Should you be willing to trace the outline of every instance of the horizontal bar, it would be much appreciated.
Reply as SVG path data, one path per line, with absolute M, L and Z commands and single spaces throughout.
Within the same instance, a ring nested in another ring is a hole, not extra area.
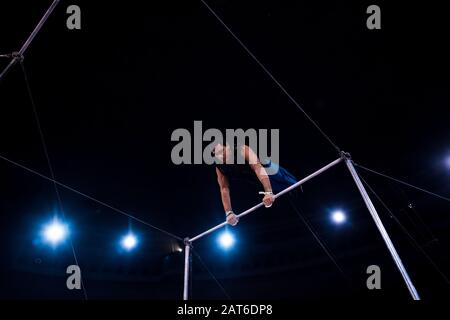
M 339 158 L 322 168 L 318 170 L 310 175 L 299 181 L 275 195 L 274 198 L 277 198 L 287 193 L 303 184 L 309 180 L 313 178 L 334 166 L 341 162 L 343 158 Z M 190 239 L 190 243 L 201 238 L 227 225 L 226 221 Z M 263 202 L 260 203 L 248 209 L 237 216 L 239 218 L 240 218 L 250 213 L 263 206 Z

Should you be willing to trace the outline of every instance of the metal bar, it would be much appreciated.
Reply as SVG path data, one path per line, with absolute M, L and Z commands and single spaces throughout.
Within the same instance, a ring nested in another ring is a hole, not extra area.
M 184 281 L 183 296 L 183 300 L 188 300 L 189 296 L 189 290 L 188 292 L 189 284 L 189 279 L 190 259 L 190 243 L 188 242 L 186 242 L 185 249 L 185 258 L 184 277 Z
M 60 1 L 61 0 L 54 0 L 50 7 L 49 8 L 36 26 L 35 28 L 21 48 L 19 52 L 19 55 L 23 55 L 28 48 L 31 43 L 34 39 L 37 34 L 40 30 L 51 14 Z
M 31 43 L 51 14 L 60 1 L 61 0 L 54 0 L 49 8 L 36 26 L 28 38 L 24 43 L 21 48 L 17 54 L 17 56 L 13 58 L 0 75 L 0 82 L 2 79 L 8 72 L 18 61 L 20 59 L 22 59 L 22 57 L 25 52 L 28 48 Z
M 298 187 L 306 182 L 341 162 L 343 158 L 339 158 L 322 168 L 318 170 L 310 175 L 299 181 L 275 195 L 274 197 L 277 198 L 281 196 Z M 227 225 L 227 221 L 220 224 L 190 239 L 191 243 L 192 242 L 201 238 Z M 263 206 L 262 202 L 250 208 L 238 215 L 238 219 L 250 213 Z
M 348 168 L 357 186 L 368 209 L 390 253 L 406 284 L 409 291 L 411 295 L 414 300 L 421 300 L 405 268 L 390 238 L 382 223 L 374 206 L 361 181 L 355 169 L 351 160 L 346 157 L 345 161 Z
M 17 58 L 13 58 L 0 75 L 0 82 L 3 78 L 16 63 L 17 62 Z

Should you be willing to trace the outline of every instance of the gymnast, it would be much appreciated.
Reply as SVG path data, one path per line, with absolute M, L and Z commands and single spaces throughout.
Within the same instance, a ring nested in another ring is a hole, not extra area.
M 243 181 L 253 183 L 259 181 L 265 191 L 258 192 L 263 195 L 262 201 L 267 209 L 274 203 L 274 192 L 277 193 L 297 182 L 296 178 L 286 170 L 272 161 L 262 164 L 255 152 L 248 145 L 234 143 L 232 148 L 229 143 L 223 144 L 218 143 L 215 147 L 213 152 L 216 159 L 216 172 L 223 206 L 226 216 L 226 222 L 234 227 L 238 222 L 238 216 L 233 212 L 231 204 L 230 187 L 230 181 Z M 242 161 L 235 161 L 234 156 L 241 157 Z

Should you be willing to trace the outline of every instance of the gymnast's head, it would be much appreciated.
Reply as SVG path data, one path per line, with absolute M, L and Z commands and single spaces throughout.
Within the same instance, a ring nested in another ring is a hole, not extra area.
M 230 160 L 232 160 L 232 152 L 229 144 L 228 143 L 224 144 L 219 143 L 214 147 L 213 154 L 216 159 L 217 159 L 218 163 L 222 163 L 227 164 L 225 163 L 230 163 Z

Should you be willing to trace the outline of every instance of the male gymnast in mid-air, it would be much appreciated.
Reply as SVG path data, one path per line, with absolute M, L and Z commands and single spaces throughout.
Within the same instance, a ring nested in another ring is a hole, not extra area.
M 230 191 L 230 181 L 243 180 L 247 182 L 259 182 L 265 190 L 259 193 L 264 195 L 262 201 L 266 208 L 271 207 L 275 199 L 273 194 L 279 192 L 297 182 L 294 176 L 283 168 L 272 162 L 263 165 L 254 151 L 248 146 L 244 144 L 239 145 L 235 144 L 231 146 L 227 142 L 225 145 L 221 144 L 217 144 L 214 149 L 214 156 L 217 158 L 216 167 L 217 180 L 220 188 L 221 197 L 227 223 L 233 226 L 237 224 L 239 219 L 232 209 Z M 240 157 L 244 161 L 236 161 L 233 156 Z

